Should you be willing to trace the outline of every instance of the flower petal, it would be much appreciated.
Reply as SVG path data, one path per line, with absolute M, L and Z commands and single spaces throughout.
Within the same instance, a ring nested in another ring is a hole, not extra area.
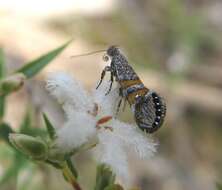
M 96 131 L 96 121 L 94 117 L 84 112 L 83 112 L 75 111 L 77 112 L 73 112 L 72 118 L 69 119 L 64 125 L 64 126 L 57 131 L 57 137 L 58 135 L 56 142 L 57 146 L 62 150 L 60 151 L 67 152 L 72 151 L 73 149 L 78 147 L 85 143 L 95 135 Z
M 151 138 L 149 138 L 148 134 L 146 134 L 139 130 L 137 126 L 125 123 L 118 120 L 113 120 L 112 126 L 115 134 L 116 138 L 119 138 L 125 145 L 127 147 L 131 150 L 133 149 L 136 154 L 139 157 L 143 159 L 144 158 L 148 158 L 153 155 L 156 151 L 156 145 Z
M 117 105 L 119 99 L 120 101 L 119 91 L 119 87 L 117 86 L 112 89 L 106 96 L 106 94 L 108 91 L 110 86 L 110 82 L 106 81 L 103 81 L 97 90 L 93 90 L 92 94 L 93 98 L 93 101 L 99 105 L 99 115 L 113 115 L 115 114 L 117 110 Z
M 99 142 L 99 144 L 95 147 L 94 152 L 94 154 L 98 162 L 103 163 L 104 163 L 110 166 L 115 173 L 120 177 L 125 180 L 128 179 L 129 172 L 128 171 L 128 163 L 126 153 L 122 146 L 121 145 L 121 141 L 118 140 L 111 131 L 105 130 L 98 134 Z
M 86 110 L 91 109 L 92 105 L 92 102 L 90 98 L 80 83 L 69 75 L 64 73 L 54 73 L 49 76 L 46 82 L 46 88 L 50 93 L 53 96 L 57 99 L 60 104 L 63 104 L 63 108 L 67 115 L 69 115 L 70 110 Z

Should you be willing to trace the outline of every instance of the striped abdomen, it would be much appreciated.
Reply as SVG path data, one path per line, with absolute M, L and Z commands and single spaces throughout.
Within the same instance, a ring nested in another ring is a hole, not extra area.
M 134 109 L 134 114 L 136 122 L 140 129 L 141 129 L 149 133 L 152 133 L 159 129 L 163 123 L 166 113 L 166 105 L 162 97 L 160 97 L 157 93 L 152 91 L 148 91 L 146 95 L 143 98 L 142 96 L 138 102 L 136 102 Z
M 136 102 L 136 97 L 139 96 L 145 96 L 145 94 L 149 91 L 143 84 L 140 79 L 136 79 L 134 80 L 125 80 L 119 81 L 121 88 L 123 97 L 126 98 L 130 105 L 131 106 L 135 104 Z
M 148 133 L 152 133 L 154 132 L 160 128 L 164 120 L 166 112 L 166 106 L 164 100 L 155 92 L 151 91 L 145 87 L 141 81 L 139 80 L 133 80 L 129 81 L 120 81 L 121 89 L 123 93 L 123 97 L 126 98 L 130 105 L 134 113 L 135 120 L 140 129 L 147 132 Z

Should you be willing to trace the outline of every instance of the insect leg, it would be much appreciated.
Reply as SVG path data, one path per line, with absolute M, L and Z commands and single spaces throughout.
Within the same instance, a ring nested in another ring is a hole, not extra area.
M 123 97 L 123 93 L 121 88 L 119 88 L 119 93 L 120 99 L 118 103 L 116 112 L 115 117 L 116 118 L 120 110 L 120 109 L 122 102 Z
M 122 110 L 124 111 L 126 107 L 126 102 L 127 104 L 126 97 L 124 100 L 123 109 Z
M 119 112 L 122 101 L 123 98 L 121 97 L 118 103 L 116 112 L 115 117 L 116 118 Z
M 101 78 L 98 85 L 97 85 L 96 89 L 98 89 L 98 88 L 101 84 L 104 78 L 107 71 L 111 71 L 111 67 L 110 66 L 106 66 L 103 70 L 101 74 Z
M 109 89 L 106 93 L 105 95 L 108 95 L 112 88 L 112 85 L 114 80 L 114 76 L 112 70 L 111 71 L 111 77 L 110 81 L 111 81 Z

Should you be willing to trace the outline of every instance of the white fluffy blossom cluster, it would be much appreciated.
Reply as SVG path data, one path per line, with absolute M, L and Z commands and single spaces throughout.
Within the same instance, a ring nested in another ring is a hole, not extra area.
M 155 143 L 145 134 L 140 131 L 137 126 L 119 121 L 115 117 L 117 107 L 117 103 L 120 97 L 118 88 L 113 89 L 108 95 L 105 95 L 109 87 L 109 82 L 103 82 L 101 86 L 97 90 L 93 90 L 90 96 L 79 83 L 77 80 L 73 80 L 73 78 L 66 74 L 60 73 L 50 75 L 46 83 L 46 88 L 53 97 L 55 97 L 62 106 L 67 117 L 66 121 L 62 127 L 57 130 L 57 137 L 56 142 L 61 151 L 68 152 L 86 143 L 93 138 L 98 138 L 98 143 L 92 150 L 97 161 L 109 165 L 117 175 L 126 179 L 128 175 L 128 161 L 127 159 L 128 151 L 133 151 L 138 157 L 143 159 L 151 156 L 155 151 Z

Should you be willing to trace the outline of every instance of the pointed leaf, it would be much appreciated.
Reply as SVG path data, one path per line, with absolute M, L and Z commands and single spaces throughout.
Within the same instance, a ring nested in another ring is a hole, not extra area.
M 43 113 L 43 116 L 46 127 L 49 135 L 50 139 L 53 139 L 51 140 L 55 139 L 56 135 L 56 133 L 55 129 L 49 120 L 45 113 Z
M 13 131 L 11 127 L 7 124 L 5 123 L 1 123 L 0 126 L 0 140 L 2 140 L 9 144 L 10 146 L 11 144 L 9 142 L 9 138 L 8 138 L 10 133 L 13 133 Z
M 11 179 L 11 178 L 16 176 L 17 174 L 17 167 L 16 169 L 14 164 L 13 166 L 7 169 L 3 174 L 0 179 L 0 185 L 3 185 L 4 184 Z
M 20 133 L 22 133 L 27 134 L 27 133 L 29 129 L 30 127 L 31 129 L 31 114 L 29 108 L 26 113 L 24 118 L 20 127 Z
M 217 190 L 222 190 L 222 184 L 217 182 L 216 184 Z
M 0 120 L 2 120 L 4 116 L 5 110 L 5 96 L 3 95 L 1 96 L 0 97 Z
M 115 185 L 111 185 L 105 188 L 104 190 L 124 190 L 123 187 L 118 184 L 113 184 Z
M 25 134 L 33 136 L 37 136 L 36 137 L 38 136 L 43 138 L 44 140 L 46 136 L 47 138 L 47 133 L 45 129 L 34 127 L 33 127 L 26 129 L 26 130 Z
M 38 136 L 45 137 L 47 134 L 45 129 L 34 127 L 32 126 L 31 109 L 28 109 L 22 122 L 20 126 L 20 130 L 19 132 L 23 134 L 34 136 Z
M 15 73 L 15 74 L 8 76 L 1 80 L 0 81 L 0 94 L 1 96 L 6 95 L 7 95 L 18 90 L 22 88 L 26 79 L 26 76 L 22 73 Z
M 20 175 L 18 175 L 17 180 L 17 185 L 16 190 L 29 190 L 33 188 L 34 177 L 35 177 L 37 170 L 36 172 L 37 166 L 31 163 L 30 164 L 26 164 L 22 169 L 21 171 L 20 169 Z
M 46 163 L 58 169 L 62 169 L 63 167 L 63 163 L 58 162 L 54 162 L 50 160 L 46 159 L 48 160 L 45 160 L 45 164 Z
M 0 79 L 2 79 L 5 75 L 5 67 L 4 58 L 4 54 L 2 48 L 0 48 Z
M 65 180 L 73 186 L 75 190 L 76 189 L 80 190 L 82 189 L 76 179 L 76 178 L 70 170 L 70 169 L 66 163 L 62 169 L 62 172 Z
M 70 157 L 67 157 L 66 159 L 66 163 L 68 167 L 72 173 L 75 177 L 76 179 L 78 177 L 78 173 L 75 167 L 74 166 L 73 162 L 71 161 Z
M 20 72 L 24 74 L 27 78 L 31 78 L 32 77 L 40 71 L 55 58 L 68 46 L 71 41 L 68 42 L 61 46 L 40 57 L 36 59 L 35 60 L 28 63 L 24 66 L 18 70 L 17 69 L 18 74 Z
M 19 151 L 25 155 L 35 160 L 44 160 L 47 158 L 48 152 L 48 146 L 46 142 L 42 139 L 38 137 L 35 137 L 23 134 L 16 133 L 12 133 L 10 134 L 9 135 L 9 140 L 12 145 Z
M 6 170 L 0 179 L 0 186 L 4 184 L 10 180 L 14 178 L 14 180 L 17 176 L 20 170 L 21 169 L 29 162 L 23 157 L 22 157 L 20 153 L 16 151 L 14 157 L 14 159 L 11 166 Z
M 98 166 L 97 169 L 96 184 L 94 190 L 103 190 L 107 187 L 114 185 L 115 179 L 115 174 L 113 174 L 113 173 L 109 167 L 106 164 L 102 164 Z
M 0 79 L 2 79 L 5 75 L 5 70 L 4 55 L 3 51 L 0 47 Z M 4 115 L 5 105 L 5 96 L 0 96 L 0 119 L 2 119 Z

